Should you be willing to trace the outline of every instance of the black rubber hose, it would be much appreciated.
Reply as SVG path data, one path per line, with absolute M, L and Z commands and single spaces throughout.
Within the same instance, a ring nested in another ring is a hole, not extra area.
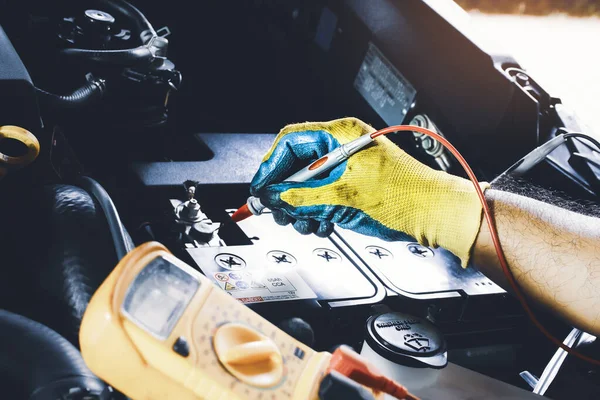
M 78 347 L 81 321 L 90 299 L 117 264 L 115 247 L 104 212 L 94 197 L 83 188 L 62 184 L 26 187 L 15 185 L 12 192 L 7 187 L 0 197 L 0 220 L 3 226 L 12 228 L 0 230 L 1 265 L 9 265 L 13 268 L 4 268 L 0 285 L 0 308 L 24 315 L 49 327 Z M 32 252 L 30 242 L 32 231 L 35 237 L 43 238 Z M 127 240 L 131 248 L 135 246 L 127 234 Z M 0 389 L 0 399 L 7 398 L 2 393 Z M 3 382 L 0 376 L 0 388 Z
M 90 390 L 92 394 L 106 393 L 108 389 L 106 385 L 87 368 L 79 351 L 70 343 L 56 332 L 41 324 L 19 315 L 0 309 L 0 373 L 4 377 L 9 377 L 10 381 L 26 392 L 27 400 L 42 400 L 62 398 L 71 392 Z
M 64 95 L 57 95 L 36 87 L 36 90 L 44 102 L 54 109 L 75 109 L 90 105 L 102 98 L 105 90 L 104 80 L 92 80 L 70 94 Z
M 125 236 L 127 236 L 126 231 L 121 221 L 115 206 L 109 195 L 101 185 L 91 177 L 80 177 L 78 184 L 89 193 L 96 198 L 102 209 L 106 217 L 109 228 L 113 241 L 118 261 L 119 261 L 128 253 L 132 250 L 132 246 Z
M 79 57 L 98 62 L 113 64 L 133 65 L 140 62 L 151 60 L 154 56 L 148 46 L 144 45 L 136 48 L 123 50 L 94 50 L 86 49 L 68 48 L 61 50 L 61 53 L 67 56 L 72 56 Z

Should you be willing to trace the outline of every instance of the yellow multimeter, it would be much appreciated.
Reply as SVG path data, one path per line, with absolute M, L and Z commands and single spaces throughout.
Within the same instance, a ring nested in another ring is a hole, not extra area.
M 124 394 L 136 400 L 155 399 L 263 399 L 317 399 L 320 382 L 331 359 L 331 353 L 317 352 L 294 339 L 223 291 L 200 273 L 176 258 L 162 244 L 151 242 L 137 247 L 122 260 L 93 296 L 84 315 L 80 331 L 80 344 L 84 360 L 91 370 Z

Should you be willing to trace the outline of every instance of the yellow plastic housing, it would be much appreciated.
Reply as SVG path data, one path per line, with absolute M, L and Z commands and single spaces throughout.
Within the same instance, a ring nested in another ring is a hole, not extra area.
M 80 333 L 80 344 L 84 360 L 94 373 L 134 400 L 241 399 L 317 399 L 318 387 L 331 356 L 329 353 L 318 353 L 289 336 L 221 290 L 209 280 L 170 254 L 162 244 L 151 242 L 142 245 L 130 252 L 117 266 L 93 296 L 83 318 Z M 200 286 L 167 339 L 162 340 L 151 334 L 127 317 L 121 310 L 126 292 L 138 274 L 156 257 L 161 257 L 193 274 L 200 282 Z M 172 348 L 179 338 L 184 338 L 189 345 L 189 354 L 183 357 Z

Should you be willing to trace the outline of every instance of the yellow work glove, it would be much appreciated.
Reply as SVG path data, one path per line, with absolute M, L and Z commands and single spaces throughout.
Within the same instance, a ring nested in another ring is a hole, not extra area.
M 365 234 L 378 237 L 388 241 L 414 239 L 426 246 L 446 248 L 460 258 L 464 267 L 468 264 L 471 248 L 481 227 L 482 207 L 471 181 L 432 169 L 411 157 L 385 137 L 377 138 L 374 144 L 362 150 L 324 176 L 305 182 L 281 182 L 293 173 L 343 144 L 376 130 L 356 118 L 344 118 L 324 123 L 307 123 L 288 125 L 278 135 L 270 151 L 266 154 L 260 167 L 251 184 L 251 194 L 260 198 L 263 204 L 272 210 L 276 221 L 281 224 L 293 223 L 295 228 L 303 234 L 314 232 L 320 236 L 325 236 L 332 232 L 333 224 Z M 482 189 L 487 189 L 490 184 L 482 183 Z

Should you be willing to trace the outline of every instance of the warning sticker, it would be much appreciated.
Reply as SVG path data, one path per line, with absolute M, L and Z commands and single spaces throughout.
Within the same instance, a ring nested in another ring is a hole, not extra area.
M 243 303 L 252 303 L 261 302 L 265 300 L 262 297 L 258 296 L 256 296 L 256 297 L 252 297 L 238 298 L 239 301 Z
M 317 296 L 301 277 L 294 270 L 289 270 L 284 272 L 267 270 L 247 270 L 242 273 L 237 272 L 221 273 L 215 273 L 213 276 L 220 287 L 234 297 L 244 303 L 250 304 L 251 303 L 316 298 Z
M 232 272 L 231 272 L 227 275 L 233 280 L 239 280 L 243 278 L 243 277 L 240 273 Z
M 247 282 L 243 281 L 237 281 L 236 283 L 236 287 L 241 290 L 244 290 L 249 288 L 250 286 Z
M 220 272 L 214 274 L 215 279 L 220 282 L 226 282 L 229 280 L 229 276 L 227 274 L 221 273 Z

